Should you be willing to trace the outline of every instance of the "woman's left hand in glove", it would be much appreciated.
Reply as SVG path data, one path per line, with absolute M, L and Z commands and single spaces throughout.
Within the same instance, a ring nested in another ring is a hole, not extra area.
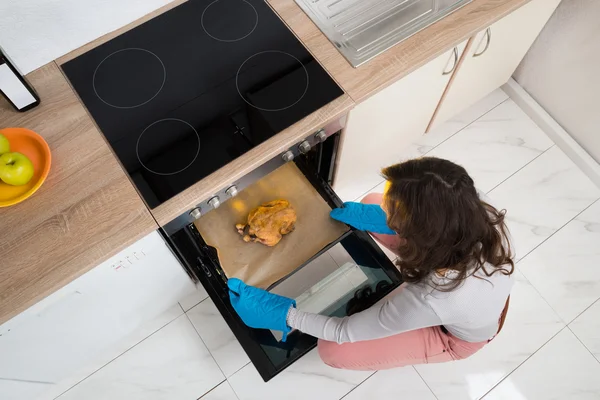
M 247 285 L 242 281 L 236 278 L 231 278 L 227 282 L 231 304 L 244 323 L 250 327 L 274 330 L 278 330 L 283 332 L 283 340 L 285 342 L 287 335 L 292 330 L 287 324 L 286 320 L 289 309 L 296 306 L 295 300 L 275 294 L 270 293 L 262 289 Z
M 382 234 L 393 235 L 397 235 L 387 224 L 387 216 L 379 204 L 365 204 L 353 202 L 346 202 L 342 208 L 333 209 L 329 214 L 332 218 L 347 224 L 359 230 Z

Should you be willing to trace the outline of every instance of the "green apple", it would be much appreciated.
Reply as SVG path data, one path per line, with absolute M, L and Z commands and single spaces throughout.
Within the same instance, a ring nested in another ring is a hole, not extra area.
M 10 144 L 8 140 L 5 136 L 0 133 L 0 155 L 10 152 Z
M 8 153 L 0 155 L 0 179 L 7 184 L 15 186 L 19 186 L 27 184 L 33 176 L 34 172 L 34 167 L 30 160 L 23 154 L 16 152 Z

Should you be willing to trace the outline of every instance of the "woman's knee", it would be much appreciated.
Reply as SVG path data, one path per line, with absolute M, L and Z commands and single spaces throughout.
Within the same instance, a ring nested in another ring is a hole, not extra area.
M 339 369 L 366 371 L 370 371 L 393 368 L 407 364 L 389 357 L 390 356 L 381 354 L 381 349 L 377 343 L 378 340 L 363 342 L 338 344 L 334 342 L 318 340 L 318 350 L 320 358 L 328 366 Z
M 365 196 L 361 201 L 362 204 L 381 204 L 383 199 L 383 194 L 379 193 L 370 193 Z
M 317 346 L 319 355 L 322 361 L 326 364 L 332 367 L 337 368 L 343 368 L 341 361 L 341 357 L 342 353 L 340 345 L 334 342 L 322 340 L 318 340 L 318 344 Z

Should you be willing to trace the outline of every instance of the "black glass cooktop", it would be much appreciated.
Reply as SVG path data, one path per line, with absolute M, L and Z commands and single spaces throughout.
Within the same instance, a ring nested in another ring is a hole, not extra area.
M 63 70 L 105 136 L 146 202 L 152 209 L 267 139 L 340 96 L 343 92 L 263 0 L 191 0 L 119 36 L 63 65 Z

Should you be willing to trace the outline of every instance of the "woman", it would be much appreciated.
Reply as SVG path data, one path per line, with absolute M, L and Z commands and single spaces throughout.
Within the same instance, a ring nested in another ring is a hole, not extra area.
M 251 287 L 236 279 L 229 279 L 230 296 L 233 306 L 246 324 L 253 327 L 283 330 L 285 335 L 293 328 L 319 338 L 319 352 L 325 363 L 338 368 L 365 370 L 377 370 L 415 364 L 441 362 L 467 358 L 487 344 L 501 328 L 508 305 L 508 297 L 513 284 L 514 263 L 503 212 L 496 209 L 478 195 L 472 180 L 463 168 L 449 161 L 435 158 L 419 158 L 386 168 L 383 173 L 387 181 L 384 195 L 368 195 L 363 203 L 381 203 L 382 213 L 378 206 L 347 203 L 344 208 L 332 211 L 332 216 L 357 228 L 368 227 L 375 238 L 399 256 L 397 264 L 405 283 L 377 304 L 363 311 L 344 318 L 322 316 L 297 310 L 293 300 Z

